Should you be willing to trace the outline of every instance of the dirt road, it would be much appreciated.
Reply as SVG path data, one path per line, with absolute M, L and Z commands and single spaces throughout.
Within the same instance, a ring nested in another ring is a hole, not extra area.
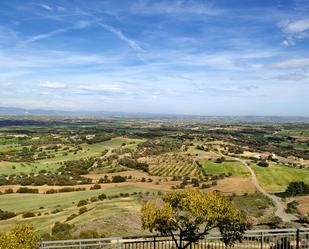
M 272 201 L 276 207 L 277 211 L 276 209 L 275 215 L 282 219 L 285 222 L 290 222 L 298 219 L 297 217 L 291 214 L 286 213 L 283 205 L 279 197 L 276 196 L 269 193 L 261 187 L 256 176 L 254 172 L 248 164 L 243 160 L 238 158 L 233 158 L 237 160 L 247 167 L 247 168 L 251 174 L 252 182 L 255 186 L 257 190 L 267 197 L 272 200 Z

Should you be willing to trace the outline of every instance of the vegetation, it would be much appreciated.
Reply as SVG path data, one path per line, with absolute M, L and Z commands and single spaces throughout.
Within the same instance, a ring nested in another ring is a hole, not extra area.
M 40 241 L 38 236 L 34 229 L 34 227 L 26 225 L 18 225 L 10 231 L 6 233 L 0 233 L 0 249 L 30 249 L 37 248 L 39 244 Z
M 301 181 L 290 182 L 285 192 L 285 195 L 286 197 L 306 195 L 309 194 L 309 184 L 307 184 Z
M 195 190 L 187 190 L 185 191 L 169 193 L 163 196 L 161 200 L 153 201 L 147 203 L 142 206 L 142 220 L 143 228 L 159 232 L 163 235 L 171 235 L 178 249 L 184 249 L 205 236 L 213 228 L 217 227 L 222 235 L 226 248 L 232 245 L 237 241 L 242 240 L 242 235 L 249 225 L 246 216 L 232 205 L 232 203 L 216 193 L 206 193 Z M 179 238 L 176 237 L 178 233 Z
M 71 237 L 107 235 L 112 236 L 143 234 L 137 210 L 146 200 L 153 199 L 154 195 L 180 189 L 199 189 L 206 192 L 215 189 L 228 196 L 237 207 L 247 213 L 257 225 L 272 227 L 278 226 L 279 222 L 274 215 L 275 208 L 270 200 L 259 193 L 255 193 L 248 168 L 240 160 L 248 162 L 255 173 L 261 186 L 269 192 L 287 192 L 286 196 L 307 195 L 303 187 L 308 185 L 309 173 L 308 157 L 309 143 L 309 128 L 307 122 L 239 122 L 235 120 L 221 120 L 149 118 L 96 118 L 28 117 L 0 117 L 0 231 L 8 231 L 14 227 L 17 222 L 23 224 L 31 222 L 40 233 L 46 233 L 61 239 L 62 233 L 52 234 L 51 229 L 56 222 L 69 223 Z M 300 205 L 289 204 L 289 211 L 298 213 L 303 220 L 307 219 L 307 210 L 299 199 L 305 197 L 295 197 Z M 110 229 L 117 224 L 118 230 Z

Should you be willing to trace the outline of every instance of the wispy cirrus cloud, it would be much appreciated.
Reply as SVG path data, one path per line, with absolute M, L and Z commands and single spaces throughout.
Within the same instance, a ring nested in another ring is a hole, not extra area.
M 94 23 L 95 23 L 99 20 L 93 20 L 89 21 L 85 20 L 79 20 L 72 26 L 64 28 L 57 29 L 50 32 L 45 33 L 41 34 L 35 35 L 23 41 L 23 44 L 27 44 L 35 42 L 42 40 L 58 35 L 68 32 L 68 31 L 82 29 L 86 28 Z
M 117 29 L 109 25 L 102 23 L 98 23 L 98 25 L 117 36 L 118 38 L 124 42 L 130 47 L 134 50 L 138 52 L 143 52 L 145 51 L 135 40 L 131 39 L 125 35 L 124 34 L 120 29 Z
M 271 65 L 273 68 L 284 69 L 288 69 L 293 68 L 302 69 L 309 68 L 309 58 L 294 58 L 292 59 L 288 59 L 276 62 Z
M 155 15 L 166 14 L 189 15 L 204 15 L 215 16 L 224 13 L 225 10 L 214 7 L 210 2 L 202 1 L 192 1 L 177 0 L 173 1 L 141 1 L 133 5 L 131 8 L 132 11 L 138 14 L 146 14 Z

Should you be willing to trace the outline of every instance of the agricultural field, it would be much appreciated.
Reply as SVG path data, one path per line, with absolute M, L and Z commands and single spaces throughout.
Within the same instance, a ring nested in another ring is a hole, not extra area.
M 230 161 L 226 161 L 221 163 L 216 163 L 212 161 L 206 160 L 199 160 L 200 164 L 202 165 L 204 169 L 207 174 L 216 175 L 222 175 L 220 174 L 235 176 L 249 176 L 250 174 L 249 172 L 244 165 L 239 162 Z
M 1 209 L 10 211 L 21 214 L 7 221 L 0 221 L 0 229 L 3 230 L 7 229 L 18 223 L 23 223 L 25 222 L 34 224 L 41 232 L 47 232 L 56 221 L 65 222 L 68 217 L 73 214 L 79 212 L 80 207 L 77 206 L 80 200 L 90 200 L 86 206 L 90 210 L 71 220 L 69 224 L 81 224 L 87 221 L 95 220 L 102 216 L 107 216 L 112 213 L 113 215 L 118 212 L 123 212 L 130 211 L 135 212 L 139 210 L 138 194 L 140 196 L 146 192 L 150 195 L 155 194 L 157 191 L 149 189 L 130 186 L 118 187 L 113 187 L 102 190 L 91 190 L 66 193 L 46 194 L 12 194 L 0 196 Z M 32 212 L 37 216 L 24 219 L 20 215 L 25 212 Z M 108 199 L 101 201 L 95 198 L 101 194 L 106 194 L 107 197 L 112 197 L 112 199 Z M 130 196 L 123 198 L 118 197 L 121 194 L 129 194 Z
M 249 166 L 255 171 L 255 172 L 260 183 L 267 191 L 272 192 L 283 192 L 291 181 L 303 181 L 309 184 L 309 170 L 292 168 L 287 166 L 271 164 L 269 167 L 261 167 L 253 164 Z
M 256 227 L 264 227 L 272 224 L 275 211 L 275 206 L 269 198 L 258 191 L 251 174 L 244 161 L 253 169 L 262 188 L 270 193 L 284 192 L 292 181 L 309 183 L 309 165 L 308 142 L 306 136 L 307 124 L 275 123 L 234 123 L 222 121 L 210 122 L 198 120 L 111 118 L 92 119 L 84 118 L 77 119 L 56 117 L 52 118 L 22 117 L 11 120 L 0 117 L 0 209 L 3 217 L 0 221 L 0 229 L 4 231 L 19 223 L 31 223 L 43 233 L 49 233 L 56 222 L 71 224 L 76 234 L 86 229 L 96 231 L 107 236 L 142 234 L 139 215 L 141 203 L 165 192 L 193 188 L 203 191 L 217 191 L 231 199 L 235 205 L 248 214 Z M 299 215 L 306 215 L 305 196 L 291 197 L 299 201 Z M 110 228 L 116 224 L 119 229 L 115 230 Z M 282 200 L 282 205 L 287 205 L 287 200 Z M 257 166 L 262 163 L 269 167 Z

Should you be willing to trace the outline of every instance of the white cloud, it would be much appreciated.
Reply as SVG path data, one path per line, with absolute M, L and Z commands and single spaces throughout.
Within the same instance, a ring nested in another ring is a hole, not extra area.
M 284 32 L 289 33 L 301 33 L 307 30 L 309 30 L 309 19 L 302 19 L 304 20 L 290 21 L 285 21 L 281 23 L 281 26 Z
M 64 33 L 65 33 L 71 30 L 77 30 L 86 28 L 92 24 L 100 20 L 92 20 L 90 21 L 80 20 L 76 22 L 75 25 L 70 27 L 58 29 L 47 33 L 36 35 L 33 36 L 25 40 L 23 43 L 26 44 L 34 42 L 58 35 Z
M 278 25 L 287 36 L 286 38 L 282 43 L 283 45 L 288 46 L 295 45 L 295 40 L 297 40 L 304 39 L 309 37 L 309 19 L 300 19 L 302 20 L 291 21 L 289 20 L 281 21 Z
M 281 69 L 298 68 L 305 68 L 309 67 L 309 58 L 298 58 L 294 59 L 291 59 L 285 60 L 272 64 L 272 67 Z
M 144 49 L 140 47 L 138 43 L 135 41 L 129 38 L 123 34 L 121 30 L 115 28 L 109 25 L 101 23 L 99 23 L 100 26 L 117 36 L 120 40 L 124 41 L 130 47 L 134 50 L 138 52 L 144 52 Z
M 191 2 L 180 0 L 176 0 L 174 1 L 152 1 L 154 2 L 146 1 L 138 2 L 137 4 L 133 5 L 132 9 L 135 13 L 140 14 L 148 14 L 152 15 L 157 14 L 179 14 L 200 15 L 204 15 L 215 16 L 223 13 L 224 11 L 218 8 L 214 8 L 210 3 L 202 2 L 199 3 L 195 2 Z
M 80 85 L 76 88 L 80 90 L 93 91 L 103 91 L 117 93 L 125 92 L 126 90 L 122 87 L 118 85 L 114 84 L 100 84 L 96 85 Z
M 51 32 L 43 34 L 36 35 L 31 37 L 24 41 L 25 44 L 34 42 L 48 38 L 59 34 L 64 33 L 71 29 L 72 28 L 67 28 L 65 29 L 61 29 L 55 30 Z
M 46 10 L 51 11 L 54 9 L 50 6 L 46 4 L 40 4 L 40 8 L 41 7 Z
M 67 87 L 67 85 L 63 83 L 59 82 L 50 82 L 48 81 L 39 85 L 42 87 L 52 89 L 63 89 Z

